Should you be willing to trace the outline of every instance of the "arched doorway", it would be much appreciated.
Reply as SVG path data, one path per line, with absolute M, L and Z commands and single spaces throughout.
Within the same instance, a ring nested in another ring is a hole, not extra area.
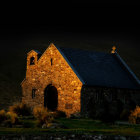
M 44 91 L 44 107 L 47 107 L 49 110 L 54 111 L 57 109 L 58 103 L 58 93 L 56 88 L 50 84 L 50 85 L 47 86 Z

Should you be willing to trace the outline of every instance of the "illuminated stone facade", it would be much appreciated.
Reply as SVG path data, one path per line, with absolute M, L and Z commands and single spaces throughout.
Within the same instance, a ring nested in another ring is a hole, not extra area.
M 93 107 L 100 104 L 103 100 L 107 100 L 109 103 L 119 100 L 124 104 L 129 104 L 133 101 L 135 104 L 140 105 L 139 89 L 132 89 L 127 87 L 123 88 L 122 83 L 118 85 L 117 84 L 118 88 L 113 88 L 113 86 L 107 86 L 103 86 L 102 80 L 104 80 L 106 85 L 106 80 L 105 80 L 106 74 L 102 79 L 99 75 L 104 73 L 108 74 L 111 72 L 110 70 L 117 70 L 113 68 L 112 62 L 109 68 L 109 61 L 108 56 L 106 60 L 107 62 L 108 69 L 105 67 L 102 68 L 99 66 L 103 65 L 105 62 L 104 55 L 102 60 L 100 55 L 98 60 L 97 55 L 93 55 L 94 60 L 92 60 L 94 67 L 90 67 L 91 63 L 83 66 L 81 74 L 84 73 L 86 76 L 84 76 L 84 82 L 83 80 L 74 68 L 69 61 L 65 56 L 62 51 L 53 44 L 51 44 L 41 56 L 39 52 L 34 50 L 30 51 L 27 55 L 27 62 L 26 77 L 21 84 L 22 88 L 22 102 L 32 107 L 38 106 L 45 107 L 52 110 L 60 110 L 65 112 L 68 117 L 72 114 L 80 111 L 82 115 L 88 117 L 93 110 Z M 75 57 L 75 52 L 74 54 L 74 60 L 78 59 L 80 60 L 75 66 L 80 67 L 79 63 L 85 63 L 84 58 L 81 62 L 81 57 L 83 54 Z M 93 82 L 94 83 L 92 86 L 84 83 L 91 79 L 89 78 L 92 76 L 94 77 Z M 115 60 L 119 58 L 114 51 L 110 57 L 110 63 L 115 56 Z M 126 68 L 122 75 L 122 71 L 117 75 L 120 77 L 127 73 Z M 94 86 L 98 80 L 101 84 L 101 86 Z M 115 74 L 120 70 L 121 65 L 117 65 L 117 63 L 114 63 L 119 67 Z M 111 78 L 116 75 L 111 74 L 113 75 L 108 79 L 109 85 Z M 120 78 L 118 81 L 119 84 L 124 78 Z M 116 76 L 113 81 L 115 86 L 116 82 L 114 82 L 117 78 Z M 93 75 L 98 75 L 97 80 Z M 95 72 L 96 67 L 100 67 Z M 101 64 L 101 65 L 97 65 L 94 62 Z M 124 67 L 127 68 L 127 66 L 123 63 Z M 119 59 L 120 63 L 123 61 Z M 128 80 L 124 80 L 125 83 Z M 99 72 L 103 69 L 104 71 Z M 80 52 L 78 51 L 77 55 Z M 105 71 L 105 70 L 109 70 L 109 71 Z M 86 80 L 87 75 L 88 77 Z M 111 56 L 114 55 L 114 57 Z M 71 57 L 68 58 L 71 59 Z M 90 58 L 87 59 L 90 60 Z M 89 67 L 89 69 L 86 68 Z M 133 78 L 135 77 L 130 77 Z
M 80 112 L 81 106 L 81 99 L 80 101 L 81 95 L 81 91 L 82 83 L 72 69 L 64 58 L 58 50 L 53 44 L 51 44 L 42 55 L 39 59 L 38 57 L 38 53 L 34 50 L 30 51 L 27 55 L 27 64 L 26 77 L 21 84 L 22 88 L 22 95 L 23 93 L 22 101 L 32 107 L 39 106 L 44 106 L 44 91 L 48 85 L 52 85 L 53 86 L 57 89 L 58 95 L 58 101 L 57 110 L 65 111 L 68 117 L 71 114 L 76 112 Z

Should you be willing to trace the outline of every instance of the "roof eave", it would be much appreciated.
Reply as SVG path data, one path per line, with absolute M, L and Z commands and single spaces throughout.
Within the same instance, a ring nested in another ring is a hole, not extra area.
M 123 65 L 129 73 L 131 76 L 135 81 L 138 85 L 140 88 L 140 81 L 134 73 L 125 62 L 120 56 L 117 52 L 113 53 L 113 55 L 115 55 L 121 63 L 122 65 L 123 63 Z
M 72 69 L 75 73 L 79 79 L 82 83 L 83 84 L 85 84 L 85 82 L 82 77 L 81 77 L 77 71 L 67 58 L 65 55 L 57 45 L 57 47 L 55 46 L 59 51 L 64 58 Z

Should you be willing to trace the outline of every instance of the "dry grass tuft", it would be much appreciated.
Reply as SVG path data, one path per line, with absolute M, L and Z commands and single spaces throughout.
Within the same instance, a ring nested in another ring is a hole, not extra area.
M 14 104 L 14 105 L 9 107 L 9 112 L 11 112 L 15 113 L 19 116 L 27 116 L 31 115 L 31 108 L 29 107 L 25 104 L 21 103 L 16 103 L 18 104 Z
M 140 124 L 140 107 L 138 106 L 136 106 L 135 110 L 131 112 L 130 116 L 129 117 L 129 122 L 135 124 Z
M 12 123 L 10 124 L 16 124 L 18 121 L 18 117 L 16 113 L 11 112 L 7 112 L 6 114 L 7 120 L 8 120 Z
M 18 123 L 18 118 L 17 114 L 16 114 L 12 112 L 7 112 L 6 114 L 5 110 L 0 110 L 0 124 L 4 126 L 9 126 L 7 127 L 11 126 L 10 127 L 13 125 Z
M 6 114 L 5 110 L 0 110 L 0 123 L 6 120 Z
M 35 107 L 33 110 L 33 114 L 36 119 L 38 120 L 38 124 L 41 125 L 46 124 L 47 125 L 53 121 L 54 119 L 53 114 L 50 112 L 46 110 L 48 109 L 40 107 Z

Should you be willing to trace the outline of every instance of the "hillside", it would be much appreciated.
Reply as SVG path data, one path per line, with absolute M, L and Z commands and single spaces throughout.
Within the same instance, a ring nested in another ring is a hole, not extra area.
M 74 34 L 70 32 L 68 33 L 64 32 L 58 33 L 58 32 L 54 34 L 52 32 L 51 34 L 43 32 L 39 33 L 38 31 L 38 33 L 34 33 L 26 35 L 27 34 L 17 37 L 17 36 L 10 39 L 4 40 L 0 40 L 1 55 L 0 56 L 0 109 L 5 108 L 6 108 L 14 102 L 20 101 L 22 96 L 21 91 L 20 84 L 24 78 L 25 77 L 26 67 L 26 55 L 31 49 L 35 49 L 43 53 L 48 46 L 52 41 L 55 45 L 66 47 L 69 47 L 86 49 L 94 51 L 98 51 L 110 53 L 111 49 L 114 44 L 117 46 L 117 51 L 120 55 L 126 62 L 131 69 L 133 70 L 136 75 L 140 78 L 140 57 L 139 53 L 140 51 L 139 44 L 130 38 L 126 38 L 120 37 L 118 40 L 118 36 L 108 37 L 106 37 L 99 35 L 94 34 L 94 35 L 86 33 L 74 33 Z

